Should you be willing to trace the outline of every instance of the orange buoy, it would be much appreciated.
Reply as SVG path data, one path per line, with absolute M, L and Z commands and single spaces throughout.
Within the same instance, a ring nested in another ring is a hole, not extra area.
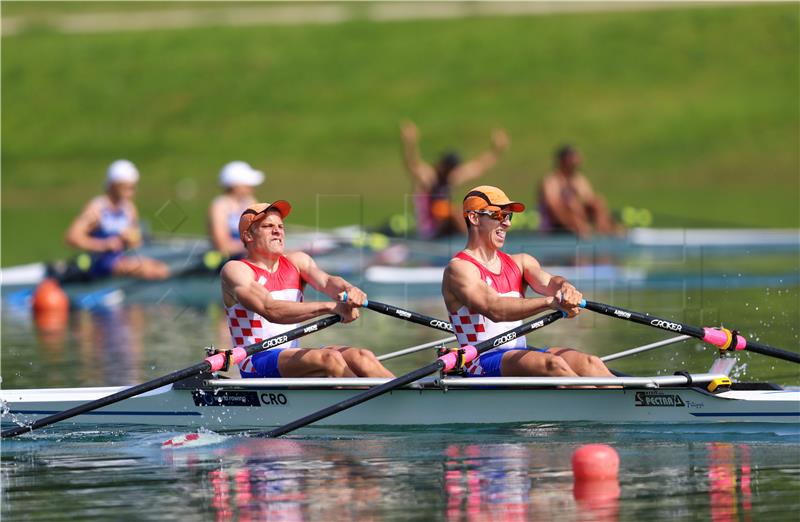
M 47 278 L 35 290 L 32 297 L 32 304 L 34 315 L 37 316 L 43 313 L 66 312 L 69 308 L 69 298 L 55 279 Z
M 590 444 L 579 447 L 573 454 L 572 459 L 573 474 L 574 476 L 573 495 L 581 509 L 589 511 L 593 514 L 595 520 L 616 520 L 619 507 L 620 486 L 618 481 L 619 457 L 617 453 L 612 447 L 601 444 Z
M 32 302 L 33 318 L 39 340 L 46 349 L 53 351 L 58 351 L 63 347 L 69 319 L 69 298 L 54 279 L 46 279 L 37 287 L 32 296 Z
M 573 473 L 576 480 L 594 480 L 617 479 L 619 468 L 619 457 L 616 451 L 612 447 L 601 444 L 589 444 L 580 447 L 573 453 L 572 460 Z

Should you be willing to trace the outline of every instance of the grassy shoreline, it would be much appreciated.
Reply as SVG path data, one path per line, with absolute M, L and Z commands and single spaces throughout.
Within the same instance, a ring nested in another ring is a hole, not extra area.
M 410 183 L 401 163 L 397 125 L 402 118 L 413 118 L 421 128 L 423 155 L 431 160 L 443 149 L 455 147 L 468 157 L 486 148 L 491 127 L 503 125 L 512 135 L 512 149 L 482 181 L 498 184 L 532 206 L 536 182 L 550 168 L 552 148 L 564 141 L 576 142 L 586 156 L 585 171 L 614 207 L 629 205 L 651 209 L 659 226 L 717 224 L 753 227 L 800 227 L 800 158 L 798 12 L 792 4 L 701 9 L 381 23 L 358 21 L 332 26 L 213 28 L 92 35 L 64 35 L 41 30 L 3 39 L 2 66 L 2 266 L 68 255 L 61 238 L 67 223 L 89 198 L 102 189 L 103 169 L 115 158 L 126 157 L 136 162 L 143 174 L 138 201 L 141 213 L 160 232 L 203 233 L 206 204 L 217 191 L 216 174 L 223 163 L 242 158 L 267 172 L 267 183 L 258 191 L 262 199 L 287 198 L 295 204 L 294 222 L 329 227 L 358 222 L 373 226 L 407 207 Z M 36 242 L 18 240 L 36 230 Z

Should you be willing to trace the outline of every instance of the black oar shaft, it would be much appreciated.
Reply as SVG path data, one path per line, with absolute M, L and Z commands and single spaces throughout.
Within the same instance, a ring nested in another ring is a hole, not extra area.
M 452 325 L 449 322 L 408 310 L 399 308 L 395 306 L 379 302 L 368 300 L 364 305 L 369 309 L 388 316 L 395 317 L 417 324 L 452 333 L 454 332 Z
M 192 366 L 126 389 L 110 395 L 37 420 L 29 425 L 13 427 L 0 433 L 0 438 L 12 437 L 110 405 L 172 383 L 212 370 L 212 365 L 207 359 Z M 325 328 L 339 322 L 342 318 L 334 315 L 324 317 L 313 322 L 296 328 L 265 340 L 245 347 L 244 350 L 248 356 L 271 348 Z
M 800 364 L 800 354 L 773 347 L 748 340 L 745 348 L 745 350 L 760 354 L 777 358 Z
M 378 386 L 371 388 L 364 392 L 337 403 L 292 422 L 272 430 L 265 435 L 269 437 L 277 437 L 313 423 L 410 383 L 444 368 L 444 362 L 441 358 L 430 364 Z M 495 347 L 511 341 L 519 336 L 543 327 L 563 317 L 562 312 L 555 312 L 526 323 L 475 345 L 475 349 L 479 355 Z
M 0 437 L 5 438 L 12 437 L 86 413 L 115 403 L 178 381 L 210 370 L 211 366 L 206 360 L 193 366 L 180 370 L 145 383 L 130 387 L 110 395 L 101 398 L 37 420 L 29 425 L 19 426 L 2 431 Z
M 589 301 L 585 301 L 584 308 L 602 314 L 654 327 L 667 331 L 685 334 L 715 345 L 720 346 L 715 337 L 720 334 L 713 329 L 701 328 L 683 323 L 617 307 L 611 305 Z M 745 346 L 737 348 L 796 363 L 800 363 L 800 354 L 773 347 L 746 339 L 741 336 L 732 336 L 738 338 L 732 340 L 733 345 L 732 350 L 740 343 L 739 338 Z
M 443 368 L 445 363 L 437 359 L 434 363 L 416 370 L 384 384 L 371 388 L 363 393 L 342 401 L 317 412 L 270 431 L 266 435 L 273 438 L 280 436 L 352 407 L 397 388 L 418 380 Z
M 608 316 L 615 317 L 672 332 L 684 334 L 703 339 L 705 333 L 703 329 L 638 312 L 587 300 L 585 306 L 586 309 Z

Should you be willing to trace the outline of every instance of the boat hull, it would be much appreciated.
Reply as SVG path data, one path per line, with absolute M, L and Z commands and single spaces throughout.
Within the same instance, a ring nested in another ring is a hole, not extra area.
M 669 387 L 654 389 L 539 389 L 519 387 L 448 388 L 439 385 L 398 389 L 322 420 L 316 424 L 334 426 L 483 424 L 553 422 L 644 423 L 714 423 L 719 422 L 800 423 L 800 391 L 772 390 L 732 391 L 712 395 L 701 388 Z M 365 387 L 305 388 L 254 385 L 244 386 L 167 387 L 64 421 L 59 424 L 124 425 L 146 425 L 200 427 L 216 430 L 256 429 L 280 426 L 363 392 Z M 8 390 L 0 392 L 8 410 L 1 418 L 5 429 L 13 423 L 28 422 L 116 392 L 122 388 L 84 388 L 80 389 Z

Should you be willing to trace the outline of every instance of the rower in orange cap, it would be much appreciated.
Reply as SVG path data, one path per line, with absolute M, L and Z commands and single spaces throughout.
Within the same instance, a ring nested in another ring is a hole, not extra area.
M 303 252 L 285 252 L 284 220 L 292 209 L 287 201 L 279 200 L 272 203 L 261 203 L 250 206 L 241 215 L 238 226 L 239 234 L 246 250 L 244 259 L 227 261 L 221 272 L 222 294 L 234 347 L 243 347 L 257 343 L 297 327 L 297 323 L 328 314 L 338 314 L 344 323 L 355 322 L 366 299 L 365 293 L 341 277 L 333 276 L 320 269 L 309 255 Z M 369 350 L 339 345 L 315 349 L 300 348 L 297 340 L 247 357 L 240 365 L 242 377 L 394 377 Z M 304 300 L 304 288 L 308 284 L 333 300 L 325 302 L 308 302 Z M 346 292 L 347 302 L 340 302 Z
M 545 310 L 560 310 L 574 318 L 579 312 L 582 295 L 567 279 L 547 273 L 535 258 L 525 253 L 509 255 L 502 251 L 514 213 L 525 211 L 525 205 L 509 199 L 503 191 L 494 186 L 479 186 L 468 192 L 463 201 L 463 217 L 468 229 L 467 246 L 449 262 L 444 274 L 442 294 L 460 346 L 473 345 L 519 326 L 523 320 Z M 613 376 L 599 358 L 570 348 L 535 348 L 528 345 L 523 335 L 513 339 L 483 354 L 465 367 L 468 376 Z M 544 297 L 524 297 L 528 287 Z

